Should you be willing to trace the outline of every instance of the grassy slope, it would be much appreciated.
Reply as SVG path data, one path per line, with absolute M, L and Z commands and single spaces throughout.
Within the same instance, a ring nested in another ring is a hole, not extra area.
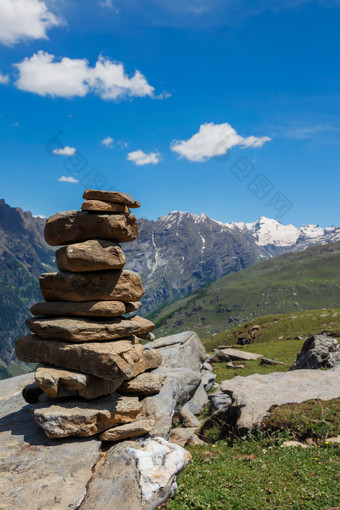
M 225 438 L 214 443 L 220 436 L 220 428 L 206 431 L 204 437 L 210 444 L 188 448 L 193 456 L 192 462 L 179 477 L 178 489 L 173 500 L 168 501 L 163 507 L 169 510 L 240 510 L 257 510 L 279 508 L 283 510 L 317 509 L 326 510 L 339 504 L 338 485 L 340 462 L 340 447 L 327 443 L 327 437 L 339 434 L 339 399 L 327 402 L 310 401 L 302 404 L 289 404 L 275 410 L 272 418 L 267 425 L 267 430 L 253 432 L 242 438 Z M 234 345 L 239 335 L 249 334 L 255 324 L 260 326 L 253 344 L 237 348 L 258 353 L 270 358 L 275 358 L 287 364 L 277 366 L 261 365 L 259 360 L 246 362 L 243 369 L 231 369 L 226 367 L 226 363 L 215 363 L 213 367 L 218 382 L 240 375 L 246 376 L 255 373 L 265 373 L 288 370 L 302 346 L 304 340 L 294 340 L 296 336 L 305 336 L 311 333 L 325 330 L 340 331 L 340 310 L 332 309 L 262 317 L 205 340 L 206 347 L 211 350 L 219 345 Z M 285 439 L 303 439 L 311 436 L 317 444 L 307 449 L 280 447 Z
M 241 321 L 250 320 L 261 315 L 288 313 L 294 311 L 336 307 L 340 301 L 340 242 L 334 244 L 309 248 L 303 252 L 286 254 L 254 265 L 237 273 L 231 274 L 212 283 L 190 296 L 175 302 L 153 313 L 149 318 L 156 323 L 158 336 L 175 333 L 180 329 L 192 329 L 196 331 L 203 337 L 209 337 L 215 332 L 219 332 L 232 327 Z

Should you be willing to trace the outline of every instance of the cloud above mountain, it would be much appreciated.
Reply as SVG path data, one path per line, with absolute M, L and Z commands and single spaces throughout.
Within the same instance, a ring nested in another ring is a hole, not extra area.
M 175 152 L 181 157 L 183 157 L 190 161 L 197 162 L 203 162 L 213 157 L 224 155 L 233 147 L 239 146 L 241 148 L 257 148 L 261 147 L 267 142 L 272 139 L 266 136 L 260 137 L 251 136 L 243 137 L 237 133 L 235 129 L 228 123 L 217 124 L 211 123 L 206 123 L 200 126 L 199 132 L 195 134 L 187 140 L 172 141 L 171 150 Z
M 49 10 L 45 2 L 41 0 L 0 0 L 0 42 L 6 45 L 12 45 L 21 41 L 29 39 L 47 39 L 47 31 L 51 28 L 61 24 L 61 20 Z
M 30 58 L 26 57 L 22 62 L 14 64 L 20 74 L 15 84 L 18 89 L 45 96 L 71 98 L 76 97 L 83 97 L 92 92 L 104 100 L 115 100 L 137 97 L 154 96 L 154 90 L 140 71 L 136 70 L 132 77 L 126 74 L 122 63 L 116 62 L 102 56 L 99 57 L 94 67 L 90 66 L 87 59 L 73 59 L 66 57 L 58 59 L 53 55 L 43 51 L 39 51 Z

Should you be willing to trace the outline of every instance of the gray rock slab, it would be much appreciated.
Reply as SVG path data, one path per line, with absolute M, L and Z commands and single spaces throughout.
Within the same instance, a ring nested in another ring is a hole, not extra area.
M 340 370 L 336 368 L 327 371 L 321 370 L 298 370 L 287 372 L 275 372 L 264 375 L 254 374 L 246 377 L 238 376 L 230 380 L 223 381 L 221 385 L 221 390 L 231 396 L 233 400 L 233 407 L 239 408 L 240 414 L 237 423 L 238 429 L 250 429 L 260 424 L 267 415 L 271 406 L 275 405 L 279 406 L 288 403 L 300 403 L 312 399 L 328 400 L 340 397 Z
M 155 437 L 159 436 L 167 438 L 172 427 L 172 421 L 173 415 L 181 410 L 187 401 L 191 399 L 195 393 L 201 381 L 200 374 L 187 368 L 173 368 L 169 369 L 161 366 L 153 372 L 166 375 L 161 391 L 156 396 L 147 397 L 142 401 L 143 405 L 143 415 L 148 418 L 155 417 L 155 423 L 150 434 Z
M 215 382 L 216 378 L 216 374 L 209 370 L 202 370 L 201 374 L 203 387 L 204 387 L 205 391 L 209 391 L 213 386 Z
M 162 438 L 153 438 L 142 442 L 132 441 L 125 441 L 114 446 L 108 450 L 102 463 L 97 470 L 89 486 L 86 496 L 80 510 L 154 510 L 167 499 L 173 495 L 177 487 L 176 479 L 179 474 L 191 459 L 191 454 L 179 446 L 166 441 Z
M 32 381 L 32 373 L 5 381 L 0 381 L 0 393 L 3 399 L 6 392 L 9 397 L 1 402 L 0 434 L 0 508 L 22 510 L 76 510 L 82 502 L 86 492 L 86 486 L 92 475 L 92 468 L 98 460 L 101 442 L 96 439 L 82 439 L 52 440 L 47 438 L 40 427 L 33 420 L 29 409 L 18 390 L 24 383 Z
M 247 361 L 256 360 L 262 358 L 262 355 L 257 354 L 235 349 L 227 348 L 229 349 L 222 349 L 221 351 L 227 355 L 232 360 L 242 360 Z
M 196 333 L 188 331 L 175 335 L 158 339 L 147 345 L 161 352 L 163 359 L 162 367 L 173 368 L 184 367 L 197 372 L 200 372 L 201 367 L 206 357 L 206 351 L 200 339 Z
M 204 388 L 203 382 L 202 381 L 191 399 L 186 403 L 186 407 L 192 414 L 196 415 L 200 415 L 204 410 L 208 403 L 208 396 Z

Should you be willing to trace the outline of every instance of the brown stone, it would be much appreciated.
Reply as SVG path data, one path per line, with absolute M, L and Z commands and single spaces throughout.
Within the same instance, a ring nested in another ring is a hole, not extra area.
M 142 304 L 139 302 L 125 302 L 126 312 L 124 313 L 130 313 L 134 312 L 138 310 L 142 307 Z
M 138 227 L 136 217 L 131 214 L 91 214 L 86 212 L 74 211 L 63 211 L 52 216 L 47 220 L 44 233 L 46 242 L 53 246 L 75 243 L 94 239 L 109 240 L 119 242 L 127 242 L 135 240 L 138 236 Z
M 93 271 L 111 269 L 123 269 L 126 260 L 122 249 L 119 244 L 110 241 L 102 240 L 90 240 L 81 243 L 77 243 L 59 248 L 56 252 L 56 261 L 58 268 L 62 271 L 80 272 L 85 271 Z
M 83 198 L 87 200 L 96 200 L 112 202 L 117 203 L 124 204 L 129 207 L 134 208 L 139 208 L 141 204 L 137 201 L 130 195 L 126 193 L 123 193 L 112 191 L 92 190 L 88 189 L 83 193 Z
M 82 211 L 97 212 L 123 213 L 130 213 L 129 209 L 125 204 L 116 203 L 100 200 L 88 200 L 82 203 L 81 209 Z
M 117 441 L 129 438 L 138 437 L 143 435 L 151 431 L 153 425 L 153 421 L 148 419 L 143 420 L 139 420 L 123 425 L 117 426 L 113 428 L 109 429 L 104 432 L 99 436 L 102 441 Z
M 40 364 L 35 371 L 35 381 L 41 391 L 51 398 L 66 397 L 80 397 L 88 399 L 92 399 L 113 393 L 123 382 L 123 378 L 114 381 L 110 381 L 91 375 L 76 371 L 48 365 Z
M 131 320 L 139 325 L 139 330 L 137 334 L 140 335 L 145 335 L 150 332 L 154 330 L 155 326 L 155 324 L 150 321 L 149 320 L 139 316 L 133 316 Z
M 135 310 L 137 308 L 131 309 L 132 303 L 124 303 L 121 301 L 104 301 L 72 302 L 65 302 L 60 301 L 56 302 L 41 302 L 32 306 L 30 310 L 31 314 L 37 316 L 68 316 L 91 317 L 111 317 L 120 316 L 124 314 Z M 137 309 L 142 305 L 136 301 L 135 305 L 140 305 Z
M 164 380 L 166 376 L 162 373 L 145 372 L 141 374 L 134 378 L 124 382 L 119 389 L 119 392 L 123 394 L 153 395 L 159 393 L 161 389 Z
M 42 294 L 46 301 L 84 301 L 103 300 L 136 301 L 140 300 L 144 293 L 142 282 L 140 276 L 136 273 L 126 270 L 108 270 L 104 271 L 99 271 L 80 273 L 68 273 L 64 272 L 56 273 L 46 273 L 41 275 L 39 281 Z
M 136 419 L 142 413 L 142 406 L 137 397 L 124 397 L 114 393 L 108 396 L 101 397 L 91 401 L 70 399 L 71 400 L 53 399 L 45 401 L 32 407 L 32 414 L 34 419 L 43 429 L 48 438 L 60 438 L 74 436 L 88 437 L 101 432 L 116 425 L 128 423 Z
M 189 443 L 192 441 L 196 444 L 204 444 L 203 441 L 197 443 L 196 441 L 196 437 L 197 437 L 195 433 L 197 429 L 195 428 L 175 428 L 170 431 L 169 441 L 178 445 L 179 446 L 184 447 Z
M 98 342 L 77 344 L 51 340 L 45 340 L 33 335 L 21 337 L 16 341 L 15 350 L 17 357 L 22 361 L 29 363 L 46 363 L 90 374 L 111 381 L 125 380 L 130 379 L 147 370 L 159 366 L 162 359 L 161 354 L 153 350 L 145 350 L 137 337 L 110 342 Z
M 121 338 L 127 337 L 138 332 L 139 328 L 139 324 L 129 319 L 117 318 L 96 320 L 92 319 L 59 317 L 61 318 L 30 318 L 25 321 L 26 326 L 35 334 L 42 338 L 47 339 L 75 342 L 88 342 L 114 340 Z

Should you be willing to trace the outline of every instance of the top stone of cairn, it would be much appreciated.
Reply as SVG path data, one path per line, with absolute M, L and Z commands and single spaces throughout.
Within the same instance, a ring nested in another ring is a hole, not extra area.
M 139 208 L 141 204 L 130 195 L 126 193 L 116 192 L 112 191 L 92 190 L 85 190 L 84 195 L 83 193 L 83 198 L 87 200 L 95 200 L 123 204 L 131 208 Z

